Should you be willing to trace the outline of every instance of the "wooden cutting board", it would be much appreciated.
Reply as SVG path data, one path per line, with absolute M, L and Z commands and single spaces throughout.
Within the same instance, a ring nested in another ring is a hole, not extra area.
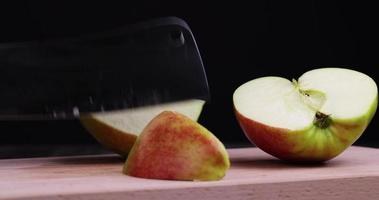
M 379 149 L 356 147 L 352 147 L 338 157 L 324 164 L 312 165 L 293 165 L 278 160 L 255 148 L 229 149 L 232 166 L 223 180 L 211 182 L 199 182 L 152 180 L 129 177 L 121 173 L 123 160 L 115 155 L 106 155 L 23 159 L 0 160 L 0 199 L 129 199 L 178 199 L 182 200 L 189 199 L 193 200 L 202 199 L 287 199 L 362 199 L 379 199 Z

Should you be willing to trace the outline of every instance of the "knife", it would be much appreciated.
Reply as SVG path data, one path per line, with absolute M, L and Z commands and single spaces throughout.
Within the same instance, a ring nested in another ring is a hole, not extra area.
M 181 19 L 174 17 L 168 17 L 149 20 L 107 31 L 80 35 L 74 37 L 49 39 L 15 43 L 0 43 L 0 119 L 12 120 L 16 119 L 61 119 L 78 117 L 82 113 L 128 109 L 189 99 L 196 99 L 209 100 L 209 90 L 206 76 L 201 57 L 194 37 L 187 23 Z

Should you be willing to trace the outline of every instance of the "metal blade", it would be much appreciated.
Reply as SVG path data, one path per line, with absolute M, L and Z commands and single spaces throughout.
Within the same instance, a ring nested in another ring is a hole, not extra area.
M 22 43 L 6 43 L 0 44 L 0 118 L 6 119 L 69 118 L 77 116 L 83 112 L 91 112 L 138 107 L 148 105 L 194 98 L 207 100 L 209 96 L 208 86 L 201 58 L 196 43 L 189 27 L 183 20 L 172 17 L 152 20 L 106 32 L 72 38 L 37 41 Z

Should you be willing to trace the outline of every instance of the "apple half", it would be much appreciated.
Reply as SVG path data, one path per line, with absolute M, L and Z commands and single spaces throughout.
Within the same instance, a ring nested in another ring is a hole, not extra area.
M 196 121 L 200 115 L 205 101 L 196 99 L 182 101 L 136 108 L 117 111 L 94 113 L 86 115 L 80 117 L 80 120 L 83 125 L 94 138 L 101 144 L 114 152 L 126 157 L 135 142 L 137 137 L 148 123 L 157 115 L 163 111 L 174 111 L 182 114 Z
M 278 158 L 289 161 L 312 162 L 326 161 L 338 155 L 355 142 L 362 134 L 375 114 L 378 102 L 378 90 L 376 84 L 369 76 L 353 70 L 340 68 L 321 68 L 308 71 L 297 80 L 290 81 L 280 77 L 265 77 L 252 80 L 242 85 L 236 89 L 233 95 L 233 102 L 237 119 L 247 138 L 262 150 Z

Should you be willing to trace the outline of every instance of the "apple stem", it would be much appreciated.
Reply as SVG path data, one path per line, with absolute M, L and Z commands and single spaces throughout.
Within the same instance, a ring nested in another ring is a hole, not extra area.
M 293 86 L 294 85 L 297 90 L 299 86 L 298 87 L 298 83 L 297 80 L 293 78 L 292 81 Z
M 331 120 L 330 115 L 325 114 L 318 111 L 317 111 L 315 116 L 314 121 L 313 123 L 318 127 L 322 129 L 328 128 L 331 123 Z

